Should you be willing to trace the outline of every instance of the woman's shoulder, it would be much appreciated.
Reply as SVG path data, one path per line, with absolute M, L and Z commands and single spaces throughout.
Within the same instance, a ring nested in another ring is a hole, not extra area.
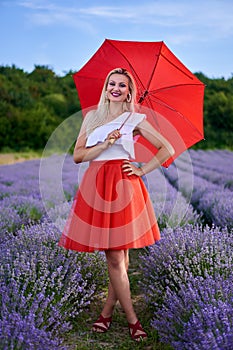
M 139 118 L 146 118 L 146 114 L 144 113 L 135 112 L 132 114 Z
M 134 111 L 133 114 L 137 116 L 145 116 L 145 113 L 140 113 L 136 111 Z
M 131 122 L 134 124 L 136 124 L 136 125 L 140 123 L 145 119 L 146 119 L 146 114 L 137 112 L 133 112 L 131 116 L 130 121 Z

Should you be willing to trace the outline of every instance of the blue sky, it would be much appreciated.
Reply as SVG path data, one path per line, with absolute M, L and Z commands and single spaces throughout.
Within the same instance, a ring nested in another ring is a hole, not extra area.
M 231 77 L 233 73 L 233 0 L 161 0 L 155 1 L 149 0 L 119 1 L 49 0 L 0 0 L 0 38 L 1 46 L 0 65 L 7 65 L 14 64 L 28 72 L 32 71 L 35 64 L 48 65 L 60 76 L 71 69 L 77 71 L 90 58 L 106 38 L 120 40 L 149 41 L 163 41 L 184 64 L 193 72 L 201 71 L 210 78 Z

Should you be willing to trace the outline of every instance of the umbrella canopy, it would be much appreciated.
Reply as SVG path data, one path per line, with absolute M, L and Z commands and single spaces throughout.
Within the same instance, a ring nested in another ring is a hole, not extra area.
M 110 70 L 120 67 L 126 69 L 133 75 L 137 88 L 137 102 L 139 105 L 139 111 L 147 114 L 148 119 L 159 132 L 171 143 L 175 150 L 175 155 L 163 165 L 167 166 L 180 154 L 188 148 L 204 138 L 203 131 L 203 112 L 204 84 L 189 70 L 185 67 L 182 63 L 168 48 L 163 41 L 159 42 L 147 42 L 125 41 L 112 40 L 106 39 L 101 46 L 85 65 L 76 73 L 73 76 L 82 109 L 85 110 L 98 104 L 105 79 Z M 136 144 L 136 161 L 146 161 L 158 151 L 144 139 L 140 136 Z

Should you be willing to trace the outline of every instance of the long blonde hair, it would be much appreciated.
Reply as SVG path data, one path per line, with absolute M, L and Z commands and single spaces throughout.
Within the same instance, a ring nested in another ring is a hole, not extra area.
M 129 84 L 129 91 L 131 95 L 130 102 L 123 102 L 123 112 L 134 112 L 135 107 L 136 95 L 137 91 L 136 90 L 136 85 L 132 76 L 126 69 L 122 68 L 116 68 L 109 72 L 105 80 L 101 94 L 97 109 L 92 111 L 88 112 L 84 120 L 83 124 L 82 129 L 84 129 L 87 136 L 96 128 L 106 123 L 109 110 L 109 101 L 106 97 L 106 92 L 108 83 L 111 75 L 116 74 L 120 74 L 124 75 L 128 78 Z

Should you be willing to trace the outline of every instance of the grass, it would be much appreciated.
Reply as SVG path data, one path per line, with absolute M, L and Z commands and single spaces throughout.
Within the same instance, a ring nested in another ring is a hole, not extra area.
M 7 164 L 12 164 L 18 162 L 22 162 L 28 160 L 41 158 L 42 152 L 30 151 L 27 151 L 23 152 L 4 152 L 0 153 L 0 165 Z
M 99 350 L 103 349 L 124 350 L 132 349 L 137 350 L 141 349 L 152 350 L 172 350 L 172 348 L 159 342 L 158 336 L 156 330 L 152 329 L 150 325 L 151 317 L 150 313 L 144 301 L 144 297 L 141 293 L 139 282 L 142 277 L 138 270 L 138 256 L 139 250 L 130 250 L 130 261 L 129 276 L 131 288 L 131 292 L 135 310 L 139 319 L 148 335 L 148 339 L 138 344 L 130 338 L 127 323 L 126 317 L 119 304 L 116 305 L 113 317 L 113 322 L 108 332 L 103 334 L 92 332 L 91 329 L 93 323 L 98 317 L 101 312 L 104 301 L 106 296 L 107 290 L 102 291 L 91 304 L 87 313 L 82 313 L 75 321 L 74 328 L 69 334 L 65 342 L 69 350 Z

